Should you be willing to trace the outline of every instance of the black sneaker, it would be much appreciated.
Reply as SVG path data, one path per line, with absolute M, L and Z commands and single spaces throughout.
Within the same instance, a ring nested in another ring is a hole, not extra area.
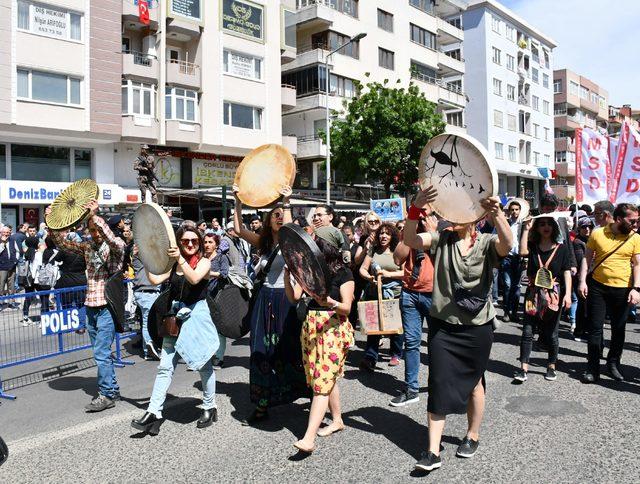
M 557 378 L 557 374 L 555 369 L 549 367 L 544 378 L 549 381 L 555 381 Z
M 414 392 L 410 390 L 405 390 L 405 391 L 391 400 L 389 404 L 394 407 L 402 407 L 412 403 L 415 403 L 419 401 L 419 396 L 418 392 Z
M 619 382 L 624 381 L 624 376 L 620 371 L 618 366 L 616 362 L 611 361 L 607 363 L 607 369 L 608 373 L 614 380 L 619 381 Z
M 518 381 L 523 383 L 523 382 L 527 381 L 527 372 L 521 369 L 517 370 L 516 370 L 514 374 L 514 380 Z
M 589 372 L 587 372 L 582 375 L 580 382 L 584 384 L 590 384 L 597 383 L 599 380 L 599 376 Z
M 415 470 L 430 471 L 441 467 L 442 463 L 440 456 L 436 456 L 433 452 L 427 452 L 422 454 L 420 459 L 415 465 Z
M 360 370 L 372 373 L 374 372 L 376 367 L 376 363 L 370 359 L 365 357 L 361 360 L 359 364 L 359 368 Z
M 459 446 L 456 453 L 457 457 L 469 458 L 474 456 L 477 451 L 479 445 L 479 441 L 477 441 L 465 436 L 462 442 Z

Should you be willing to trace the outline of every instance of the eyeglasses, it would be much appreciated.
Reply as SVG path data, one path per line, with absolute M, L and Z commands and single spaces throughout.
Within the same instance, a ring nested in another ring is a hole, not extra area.
M 379 225 L 380 223 L 380 221 L 375 219 L 366 220 L 369 225 Z
M 282 219 L 283 217 L 283 213 L 279 212 L 274 212 L 273 215 L 274 218 L 278 219 Z
M 317 218 L 321 218 L 323 216 L 328 215 L 325 213 L 314 213 L 312 217 L 313 219 Z
M 180 239 L 180 242 L 182 246 L 186 247 L 191 246 L 198 247 L 199 245 L 199 241 L 197 238 L 194 238 L 190 239 Z

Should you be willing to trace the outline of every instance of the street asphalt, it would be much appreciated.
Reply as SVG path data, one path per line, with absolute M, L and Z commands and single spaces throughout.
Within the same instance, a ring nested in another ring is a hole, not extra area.
M 544 381 L 546 353 L 534 353 L 528 382 L 518 386 L 511 383 L 519 352 L 520 326 L 510 322 L 497 329 L 487 377 L 487 404 L 478 453 L 471 459 L 455 458 L 455 451 L 466 431 L 465 416 L 449 416 L 445 432 L 442 468 L 429 474 L 412 470 L 427 442 L 427 359 L 425 342 L 422 351 L 420 402 L 397 410 L 387 403 L 402 388 L 403 366 L 389 368 L 386 357 L 375 374 L 364 374 L 356 367 L 363 354 L 364 338 L 358 335 L 358 347 L 350 354 L 344 379 L 340 383 L 346 430 L 326 438 L 318 438 L 316 451 L 309 457 L 298 456 L 292 444 L 305 433 L 309 404 L 304 399 L 272 410 L 270 420 L 259 428 L 242 427 L 239 421 L 251 411 L 248 388 L 248 338 L 229 344 L 223 370 L 217 371 L 218 422 L 208 429 L 196 429 L 201 394 L 198 372 L 187 372 L 184 364 L 178 365 L 167 403 L 166 420 L 158 437 L 143 436 L 130 427 L 130 420 L 144 414 L 155 376 L 156 362 L 144 362 L 127 343 L 133 354 L 126 359 L 136 364 L 117 370 L 123 399 L 116 407 L 98 414 L 85 414 L 83 408 L 95 392 L 95 371 L 89 351 L 76 352 L 42 362 L 0 370 L 7 391 L 18 397 L 16 401 L 3 401 L 0 411 L 0 435 L 9 443 L 10 459 L 0 470 L 0 483 L 133 482 L 405 482 L 421 480 L 434 482 L 621 483 L 640 482 L 638 467 L 638 418 L 640 414 L 640 325 L 628 325 L 622 368 L 628 381 L 618 383 L 605 376 L 598 385 L 584 386 L 578 380 L 584 366 L 586 345 L 572 340 L 566 324 L 562 323 L 558 381 Z

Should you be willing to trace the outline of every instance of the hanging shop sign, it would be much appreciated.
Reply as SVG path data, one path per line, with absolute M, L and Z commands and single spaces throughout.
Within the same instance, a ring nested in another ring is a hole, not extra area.
M 216 160 L 193 160 L 192 169 L 192 181 L 193 187 L 220 186 L 232 186 L 234 182 L 235 173 L 239 163 L 228 162 Z
M 260 41 L 264 41 L 264 10 L 262 6 L 245 0 L 222 0 L 222 30 L 254 40 Z
M 172 157 L 166 156 L 165 157 L 161 157 L 157 160 L 156 165 L 155 172 L 158 178 L 159 185 L 163 187 L 180 188 L 181 184 L 181 170 L 180 159 Z

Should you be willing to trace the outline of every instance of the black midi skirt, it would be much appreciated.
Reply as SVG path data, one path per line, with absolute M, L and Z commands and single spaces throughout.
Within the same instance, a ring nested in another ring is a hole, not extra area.
M 435 414 L 441 415 L 466 413 L 469 397 L 480 379 L 486 388 L 484 376 L 488 363 L 493 341 L 493 327 L 492 322 L 482 325 L 454 325 L 432 317 L 429 327 L 429 338 L 428 342 L 429 360 L 428 393 L 428 411 Z

